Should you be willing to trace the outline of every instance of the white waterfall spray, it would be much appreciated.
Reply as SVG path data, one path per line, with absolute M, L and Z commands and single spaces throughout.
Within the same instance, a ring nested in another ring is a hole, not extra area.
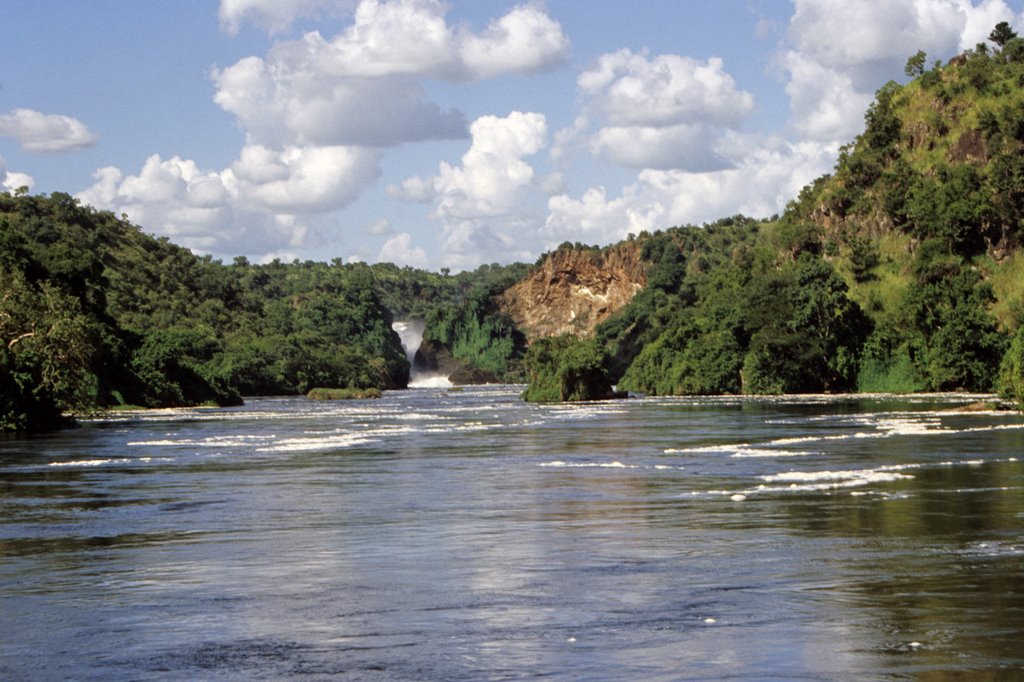
M 413 388 L 432 387 L 449 387 L 453 385 L 446 375 L 434 373 L 425 373 L 416 369 L 415 356 L 421 345 L 425 326 L 424 321 L 420 320 L 394 321 L 392 328 L 399 336 L 411 368 L 409 387 Z

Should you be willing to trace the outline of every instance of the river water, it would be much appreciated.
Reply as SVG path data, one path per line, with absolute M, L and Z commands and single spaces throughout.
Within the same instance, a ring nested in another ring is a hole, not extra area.
M 224 679 L 492 680 L 546 677 L 561 680 L 876 679 L 1022 679 L 1024 668 L 1024 417 L 1014 413 L 953 411 L 970 396 L 644 399 L 584 405 L 536 406 L 518 400 L 519 386 L 389 392 L 378 401 L 314 402 L 303 399 L 252 399 L 242 408 L 121 414 L 57 434 L 0 440 L 0 679 Z

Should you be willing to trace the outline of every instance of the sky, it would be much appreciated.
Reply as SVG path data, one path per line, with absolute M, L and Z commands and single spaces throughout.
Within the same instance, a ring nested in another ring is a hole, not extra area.
M 98 209 L 125 215 L 145 231 L 219 259 L 393 262 L 418 268 L 464 270 L 488 263 L 529 262 L 565 241 L 605 245 L 634 234 L 742 214 L 761 219 L 780 212 L 809 181 L 832 170 L 840 148 L 863 130 L 863 115 L 878 88 L 891 79 L 904 83 L 907 58 L 923 49 L 930 64 L 976 46 L 1002 20 L 1024 35 L 1024 0 L 553 0 L 525 2 L 490 0 L 0 0 L 0 191 L 65 192 Z

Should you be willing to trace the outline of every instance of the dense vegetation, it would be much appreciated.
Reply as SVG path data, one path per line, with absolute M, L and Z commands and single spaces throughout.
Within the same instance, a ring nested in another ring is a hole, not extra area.
M 531 402 L 584 401 L 608 399 L 614 395 L 606 366 L 607 360 L 601 348 L 595 340 L 580 340 L 568 335 L 536 340 L 530 347 L 526 357 L 526 364 L 530 367 L 529 383 L 523 397 Z
M 80 205 L 68 195 L 32 196 L 0 193 L 0 430 L 41 429 L 59 424 L 64 414 L 126 404 L 148 407 L 239 403 L 241 394 L 301 394 L 313 388 L 397 388 L 407 384 L 409 367 L 387 311 L 375 291 L 373 274 L 367 266 L 304 262 L 254 265 L 239 257 L 231 266 L 194 255 L 164 239 L 153 239 L 125 220 Z
M 1024 158 L 1024 42 L 1002 23 L 991 36 L 994 47 L 984 44 L 946 64 L 925 69 L 926 56 L 919 52 L 906 65 L 913 82 L 885 85 L 866 114 L 864 133 L 843 150 L 834 173 L 807 186 L 781 216 L 760 222 L 739 216 L 701 227 L 680 227 L 641 236 L 649 286 L 626 308 L 598 328 L 596 337 L 610 378 L 622 389 L 657 394 L 780 393 L 835 391 L 999 390 L 1007 397 L 1024 403 L 1024 331 Z M 538 354 L 527 395 L 553 399 L 561 366 L 549 354 Z
M 226 265 L 148 235 L 122 218 L 81 205 L 69 195 L 33 196 L 20 192 L 0 197 L 0 431 L 45 429 L 64 423 L 66 415 L 122 405 L 149 407 L 240 404 L 242 395 L 306 394 L 313 388 L 362 390 L 405 388 L 411 371 L 399 339 L 391 327 L 393 319 L 432 319 L 430 340 L 435 350 L 458 358 L 467 372 L 483 372 L 492 380 L 509 378 L 526 345 L 510 322 L 495 315 L 489 298 L 528 272 L 529 265 L 484 265 L 474 271 L 450 275 L 394 266 L 312 262 L 251 264 L 243 256 Z

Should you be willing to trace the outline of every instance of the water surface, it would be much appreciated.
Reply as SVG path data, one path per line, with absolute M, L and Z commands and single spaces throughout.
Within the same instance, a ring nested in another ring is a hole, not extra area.
M 0 679 L 367 679 L 371 680 L 612 679 L 1020 679 L 1024 674 L 1024 451 L 1024 418 L 1014 413 L 953 411 L 972 396 L 647 399 L 585 405 L 537 406 L 520 402 L 516 388 L 424 389 L 387 393 L 381 401 L 315 402 L 298 399 L 253 399 L 243 408 L 124 414 L 57 434 L 0 440 Z

